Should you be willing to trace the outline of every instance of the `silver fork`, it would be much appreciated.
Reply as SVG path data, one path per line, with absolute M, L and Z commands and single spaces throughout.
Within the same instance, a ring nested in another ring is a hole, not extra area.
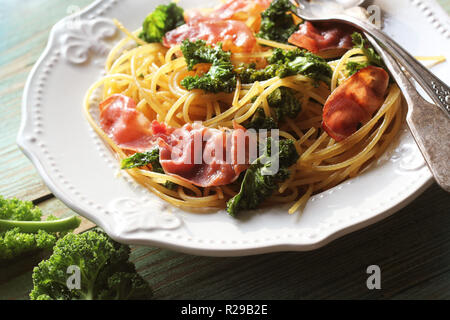
M 425 67 L 395 41 L 383 32 L 370 23 L 360 20 L 351 16 L 340 13 L 334 13 L 318 16 L 314 12 L 314 8 L 312 3 L 304 0 L 294 0 L 298 6 L 295 14 L 302 19 L 312 22 L 321 22 L 328 21 L 348 24 L 362 30 L 377 40 L 381 47 L 394 56 L 397 60 L 425 91 L 435 103 L 439 107 L 443 110 L 446 115 L 450 118 L 450 87 L 448 86 Z
M 414 85 L 406 76 L 397 62 L 394 57 L 381 48 L 375 39 L 366 33 L 365 35 L 375 49 L 380 55 L 400 88 L 404 96 L 408 106 L 408 111 L 406 120 L 412 134 L 432 173 L 437 183 L 446 191 L 450 193 L 450 119 L 443 114 L 444 112 L 422 98 Z

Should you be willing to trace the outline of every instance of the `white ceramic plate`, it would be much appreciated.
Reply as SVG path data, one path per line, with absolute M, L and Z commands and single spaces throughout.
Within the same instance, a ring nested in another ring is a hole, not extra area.
M 232 256 L 291 250 L 299 251 L 315 249 L 343 235 L 373 223 L 395 212 L 418 196 L 433 180 L 420 153 L 408 132 L 405 128 L 399 143 L 367 172 L 328 191 L 312 197 L 302 214 L 287 215 L 287 207 L 279 207 L 244 213 L 241 219 L 234 219 L 222 211 L 210 214 L 192 214 L 170 206 L 137 184 L 125 174 L 117 176 L 119 168 L 113 155 L 89 126 L 82 113 L 82 100 L 87 89 L 101 74 L 106 53 L 120 36 L 110 19 L 117 18 L 132 30 L 139 28 L 145 16 L 161 1 L 135 0 L 104 0 L 95 2 L 86 9 L 59 22 L 52 30 L 47 48 L 33 69 L 26 85 L 23 100 L 23 118 L 18 140 L 19 146 L 32 161 L 48 186 L 56 196 L 72 209 L 96 223 L 115 239 L 125 243 L 158 246 L 193 254 L 221 256 Z M 377 0 L 376 4 L 382 8 L 385 30 L 415 55 L 447 55 L 450 51 L 448 17 L 435 2 L 414 0 Z M 183 1 L 179 4 L 185 7 L 211 6 L 209 1 Z M 449 79 L 448 64 L 433 69 L 444 81 Z

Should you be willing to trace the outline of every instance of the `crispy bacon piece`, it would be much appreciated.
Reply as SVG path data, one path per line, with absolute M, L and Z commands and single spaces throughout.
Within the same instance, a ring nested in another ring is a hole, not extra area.
M 100 114 L 100 125 L 104 132 L 121 148 L 128 150 L 140 152 L 146 150 L 155 142 L 152 134 L 150 121 L 140 112 L 136 108 L 136 104 L 133 99 L 121 94 L 114 94 L 99 104 Z
M 241 172 L 248 168 L 248 157 L 246 157 L 246 153 L 248 143 L 245 139 L 245 128 L 236 125 L 234 130 L 230 131 L 208 128 L 198 123 L 184 125 L 181 129 L 176 129 L 165 138 L 158 139 L 158 145 L 160 149 L 160 163 L 166 174 L 176 176 L 195 185 L 203 187 L 226 185 L 236 180 Z M 238 156 L 241 151 L 243 157 Z
M 203 21 L 192 21 L 166 33 L 163 39 L 163 46 L 170 47 L 174 45 L 181 44 L 183 40 L 188 39 L 192 41 L 199 40 L 204 40 L 210 45 L 222 42 L 224 51 L 239 52 L 252 52 L 256 44 L 256 39 L 253 32 L 248 28 L 246 24 L 240 21 L 230 20 L 211 19 Z
M 360 125 L 370 120 L 374 112 L 380 108 L 384 100 L 388 85 L 389 79 L 389 75 L 384 69 L 372 66 L 369 66 L 362 69 L 349 78 L 344 82 L 330 95 L 325 104 L 323 110 L 323 120 L 322 127 L 335 141 L 340 141 L 355 133 Z
M 259 32 L 260 21 L 261 20 L 260 14 L 270 6 L 271 0 L 230 0 L 209 12 L 205 13 L 194 9 L 185 11 L 185 21 L 189 23 L 195 21 L 197 22 L 211 19 L 230 20 L 238 20 L 244 22 L 251 16 L 256 16 L 259 22 L 254 23 L 254 31 Z
M 307 21 L 299 26 L 299 30 L 292 34 L 288 40 L 288 42 L 297 46 L 308 50 L 314 53 L 317 53 L 321 51 L 333 49 L 351 49 L 353 45 L 351 34 L 356 30 L 349 26 L 341 24 L 322 23 L 315 25 Z
M 226 185 L 236 180 L 241 172 L 245 171 L 249 165 L 248 147 L 250 138 L 246 136 L 246 129 L 236 123 L 234 130 L 226 129 L 216 129 L 204 127 L 199 123 L 187 124 L 180 128 L 172 128 L 156 121 L 150 122 L 140 111 L 136 110 L 136 103 L 129 97 L 119 94 L 115 94 L 100 103 L 100 124 L 105 133 L 121 148 L 127 151 L 144 152 L 158 145 L 160 152 L 160 163 L 165 173 L 175 176 L 199 186 L 204 187 Z

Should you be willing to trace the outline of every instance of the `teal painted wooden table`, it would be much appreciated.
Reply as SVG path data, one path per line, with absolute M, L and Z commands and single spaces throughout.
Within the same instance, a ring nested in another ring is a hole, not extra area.
M 154 290 L 156 299 L 288 299 L 377 298 L 450 299 L 450 196 L 434 184 L 410 205 L 389 218 L 367 228 L 344 237 L 319 250 L 303 253 L 278 253 L 236 258 L 213 258 L 188 255 L 152 247 L 133 247 L 132 258 L 141 274 L 147 279 Z M 31 0 L 23 1 L 3 0 L 0 15 L 0 116 L 1 120 L 0 151 L 0 194 L 6 197 L 14 196 L 26 200 L 32 200 L 48 214 L 62 215 L 73 214 L 70 210 L 50 193 L 27 158 L 18 149 L 15 142 L 20 120 L 20 105 L 25 80 L 33 65 L 45 47 L 51 26 L 63 17 L 72 12 L 76 6 L 82 7 L 89 4 L 91 0 Z M 39 257 L 32 257 L 0 267 L 0 299 L 27 299 L 31 286 L 31 268 L 39 261 Z M 373 263 L 381 267 L 382 290 L 368 290 L 366 284 L 367 277 L 366 268 Z M 450 0 L 440 0 L 441 5 L 450 13 Z M 79 230 L 91 228 L 93 224 L 85 220 Z

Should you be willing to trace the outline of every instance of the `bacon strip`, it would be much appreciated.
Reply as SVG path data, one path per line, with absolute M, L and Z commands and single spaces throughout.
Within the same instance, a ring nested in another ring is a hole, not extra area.
M 186 22 L 198 22 L 212 19 L 229 20 L 238 20 L 244 22 L 246 22 L 249 16 L 256 16 L 259 21 L 254 24 L 255 28 L 255 32 L 259 32 L 260 21 L 261 19 L 260 14 L 270 6 L 271 0 L 230 0 L 216 8 L 206 14 L 194 9 L 185 11 L 185 15 L 184 17 Z
M 180 128 L 172 128 L 156 121 L 150 122 L 140 111 L 136 110 L 136 103 L 130 98 L 124 95 L 116 94 L 108 98 L 100 104 L 100 125 L 105 132 L 119 147 L 129 151 L 144 152 L 158 146 L 160 151 L 160 163 L 165 173 L 174 176 L 178 177 L 195 185 L 203 187 L 226 185 L 236 180 L 241 172 L 245 171 L 249 167 L 248 152 L 249 139 L 246 135 L 246 129 L 236 124 L 234 130 L 226 129 L 216 129 L 205 127 L 199 123 L 189 123 Z
M 236 180 L 241 172 L 245 171 L 248 167 L 248 158 L 239 159 L 239 152 L 246 153 L 246 145 L 238 142 L 246 140 L 238 140 L 246 135 L 244 127 L 236 127 L 232 132 L 204 127 L 198 123 L 187 124 L 180 129 L 175 129 L 170 135 L 170 139 L 159 139 L 158 144 L 160 151 L 160 162 L 166 174 L 176 176 L 195 185 L 203 187 L 226 185 Z
M 253 32 L 248 28 L 246 24 L 240 21 L 230 20 L 210 19 L 203 21 L 192 21 L 166 33 L 163 39 L 163 45 L 169 47 L 180 44 L 187 39 L 191 41 L 200 40 L 204 40 L 210 45 L 222 42 L 224 51 L 239 52 L 252 52 L 256 44 L 256 39 Z
M 141 152 L 147 150 L 155 142 L 152 134 L 150 121 L 140 112 L 136 108 L 136 104 L 133 99 L 121 94 L 115 94 L 100 103 L 100 125 L 103 130 L 120 148 L 132 151 Z
M 297 46 L 305 49 L 314 53 L 317 53 L 321 51 L 333 49 L 351 49 L 353 45 L 351 34 L 356 30 L 348 25 L 339 24 L 323 23 L 315 25 L 307 21 L 299 26 L 299 30 L 292 34 L 288 40 L 288 42 Z
M 371 119 L 374 112 L 380 108 L 384 100 L 388 85 L 389 80 L 389 76 L 384 69 L 372 66 L 369 66 L 360 70 L 341 84 L 328 98 L 323 109 L 323 120 L 322 127 L 331 137 L 337 141 L 341 141 L 356 132 L 359 126 Z

